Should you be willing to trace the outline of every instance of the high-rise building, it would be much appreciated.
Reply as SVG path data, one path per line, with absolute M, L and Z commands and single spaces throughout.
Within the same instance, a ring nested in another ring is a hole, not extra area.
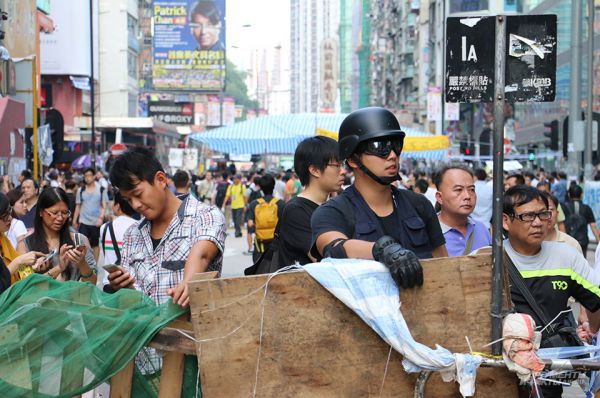
M 371 0 L 341 0 L 340 7 L 339 45 L 340 59 L 340 69 L 339 74 L 341 111 L 345 113 L 371 104 L 371 77 L 372 53 L 370 44 L 371 34 Z
M 338 38 L 339 16 L 340 1 L 332 0 L 290 0 L 290 18 L 291 22 L 290 39 L 291 44 L 290 59 L 290 71 L 291 109 L 291 113 L 310 112 L 317 112 L 323 109 L 323 105 L 320 96 L 321 45 L 325 39 Z

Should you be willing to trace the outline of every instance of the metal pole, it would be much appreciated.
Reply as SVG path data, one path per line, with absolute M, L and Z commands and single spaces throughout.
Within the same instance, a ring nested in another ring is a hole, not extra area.
M 580 110 L 581 88 L 580 79 L 581 81 L 581 23 L 582 13 L 581 0 L 574 0 L 572 3 L 571 26 L 571 58 L 570 62 L 571 68 L 570 77 L 571 81 L 570 90 L 568 130 L 569 128 L 570 141 L 574 141 L 572 137 L 576 134 L 575 127 L 575 122 L 581 120 Z M 577 175 L 579 170 L 579 152 L 577 151 L 569 156 L 568 171 L 570 175 Z
M 502 224 L 503 202 L 503 172 L 504 150 L 504 116 L 505 94 L 504 88 L 505 82 L 505 62 L 506 28 L 505 16 L 496 16 L 496 48 L 495 52 L 494 105 L 493 158 L 493 248 L 492 303 L 491 310 L 492 320 L 492 341 L 498 341 L 502 336 L 502 311 L 504 278 L 503 263 L 503 247 Z M 500 355 L 502 351 L 502 345 L 500 341 L 492 346 L 493 355 Z
M 96 155 L 95 132 L 95 101 L 94 78 L 94 34 L 93 30 L 94 26 L 93 9 L 93 1 L 95 0 L 90 0 L 89 2 L 90 14 L 89 12 L 90 24 L 90 87 L 91 123 L 91 164 L 92 168 L 96 169 Z
M 444 128 L 445 124 L 446 111 L 445 90 L 445 80 L 446 72 L 445 74 L 446 52 L 446 0 L 442 0 L 442 69 L 441 92 L 441 105 L 442 103 L 441 112 L 441 130 L 440 134 L 443 135 L 445 130 Z
M 595 9 L 594 0 L 588 0 L 588 82 L 587 86 L 588 94 L 588 99 L 586 121 L 586 141 L 584 154 L 585 164 L 584 171 L 585 181 L 591 181 L 593 176 L 592 151 L 593 117 L 593 104 L 594 70 L 593 66 L 594 52 L 594 13 Z

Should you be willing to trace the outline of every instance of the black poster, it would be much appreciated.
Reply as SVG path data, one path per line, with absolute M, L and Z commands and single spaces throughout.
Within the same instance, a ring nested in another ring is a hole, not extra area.
M 458 102 L 462 103 L 475 102 L 492 102 L 494 93 L 495 36 L 495 17 L 452 17 L 447 19 L 446 48 L 446 77 L 445 94 L 446 102 Z
M 510 102 L 551 102 L 555 100 L 556 86 L 557 29 L 557 15 L 522 15 L 524 16 L 507 16 L 506 58 L 505 89 L 506 100 Z

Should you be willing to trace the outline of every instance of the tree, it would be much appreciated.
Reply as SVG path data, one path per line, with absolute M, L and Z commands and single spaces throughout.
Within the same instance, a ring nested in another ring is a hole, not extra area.
M 257 100 L 251 100 L 248 96 L 248 88 L 245 82 L 246 73 L 239 70 L 237 68 L 230 60 L 226 60 L 226 89 L 224 93 L 225 96 L 234 97 L 236 105 L 243 105 L 247 109 L 259 109 L 259 104 Z

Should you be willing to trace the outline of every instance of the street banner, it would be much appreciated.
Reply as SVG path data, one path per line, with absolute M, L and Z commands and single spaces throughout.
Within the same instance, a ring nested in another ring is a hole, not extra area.
M 159 101 L 150 101 L 148 107 L 148 116 L 168 124 L 179 125 L 192 125 L 194 122 L 194 104 L 189 102 Z
M 221 99 L 217 96 L 208 96 L 206 126 L 209 126 L 213 127 L 221 125 Z
M 153 50 L 152 83 L 154 89 L 173 90 L 191 90 L 218 91 L 224 89 L 225 81 L 225 0 L 153 0 Z

